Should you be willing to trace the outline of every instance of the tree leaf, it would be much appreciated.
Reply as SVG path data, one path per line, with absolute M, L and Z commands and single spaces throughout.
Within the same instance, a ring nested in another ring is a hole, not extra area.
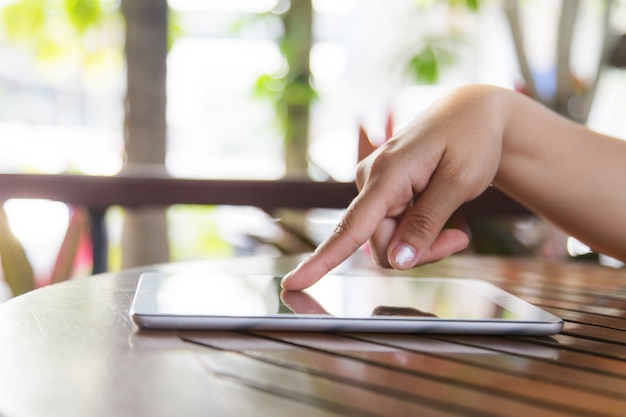
M 407 65 L 407 69 L 417 82 L 428 84 L 434 84 L 438 82 L 441 76 L 442 71 L 456 64 L 457 60 L 456 48 L 459 41 L 453 38 L 438 37 L 425 39 L 421 44 L 421 46 L 417 51 L 410 59 Z
M 5 6 L 2 10 L 2 20 L 9 40 L 16 41 L 23 41 L 32 37 L 34 34 L 41 33 L 45 24 L 44 0 L 20 0 Z
M 102 16 L 102 10 L 99 0 L 65 0 L 63 4 L 69 20 L 80 34 L 84 33 L 87 28 L 96 24 L 99 22 Z

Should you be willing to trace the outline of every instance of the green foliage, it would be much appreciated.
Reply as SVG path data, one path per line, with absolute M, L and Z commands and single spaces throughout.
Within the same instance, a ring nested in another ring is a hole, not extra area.
M 104 29 L 112 27 L 116 29 L 121 28 L 119 11 L 116 2 L 109 0 L 18 0 L 0 9 L 2 22 L 4 26 L 7 39 L 11 42 L 25 47 L 41 60 L 52 60 L 85 54 L 84 63 L 93 61 L 92 56 L 104 53 L 111 48 L 121 49 L 119 37 Z M 96 39 L 86 36 L 91 29 L 97 29 L 112 36 L 101 36 Z
M 42 0 L 21 0 L 4 7 L 2 11 L 2 21 L 6 29 L 9 40 L 22 40 L 31 37 L 35 34 L 41 33 L 45 25 L 46 18 Z
M 284 70 L 273 74 L 263 74 L 257 78 L 253 86 L 253 93 L 254 97 L 267 100 L 271 103 L 275 110 L 276 114 L 276 119 L 280 129 L 284 132 L 288 130 L 287 106 L 298 106 L 305 107 L 318 98 L 317 93 L 307 78 L 306 80 L 288 76 L 288 71 Z
M 407 69 L 417 82 L 428 84 L 435 84 L 439 81 L 442 71 L 447 68 L 452 67 L 457 61 L 456 50 L 457 42 L 452 39 L 446 38 L 433 38 L 424 40 L 421 46 L 408 62 Z
M 176 40 L 184 36 L 184 30 L 180 23 L 180 17 L 178 13 L 171 9 L 169 9 L 168 12 L 167 43 L 167 50 L 170 51 Z
M 283 67 L 274 73 L 270 74 L 263 74 L 256 79 L 251 92 L 255 98 L 267 100 L 274 108 L 278 126 L 287 141 L 290 137 L 289 132 L 292 121 L 288 119 L 287 111 L 289 107 L 299 107 L 306 108 L 319 97 L 309 78 L 301 75 L 294 71 L 303 57 L 297 54 L 302 49 L 299 43 L 303 35 L 303 31 L 308 30 L 306 25 L 311 23 L 306 21 L 301 25 L 292 25 L 291 32 L 286 33 L 284 16 L 276 12 L 268 12 L 264 13 L 244 15 L 233 24 L 231 28 L 234 32 L 241 31 L 248 25 L 254 24 L 264 19 L 268 24 L 274 24 L 281 25 L 283 29 L 283 36 L 279 39 L 278 44 L 284 63 Z
M 73 27 L 81 34 L 85 32 L 88 27 L 97 25 L 101 19 L 102 15 L 102 8 L 99 0 L 64 0 L 64 8 L 67 16 Z
M 481 1 L 479 0 L 448 0 L 448 3 L 450 7 L 463 7 L 471 11 L 477 11 L 479 10 Z
M 414 55 L 410 56 L 407 66 L 408 73 L 419 83 L 430 84 L 436 84 L 440 79 L 443 71 L 456 65 L 458 61 L 457 51 L 460 44 L 460 39 L 454 31 L 449 36 L 439 37 L 432 37 L 424 39 L 418 46 Z M 418 0 L 418 6 L 424 10 L 438 6 L 443 6 L 450 10 L 464 9 L 473 12 L 477 12 L 480 8 L 482 0 Z
M 309 81 L 295 78 L 290 78 L 286 75 L 280 74 L 262 74 L 255 82 L 253 89 L 254 97 L 268 99 L 275 105 L 304 106 L 308 105 L 317 98 L 317 93 L 311 85 Z
M 287 105 L 298 106 L 307 106 L 318 97 L 317 93 L 309 81 L 310 80 L 296 79 L 288 80 L 284 90 L 283 100 Z
M 173 261 L 203 258 L 210 254 L 217 256 L 233 256 L 233 247 L 221 237 L 217 224 L 216 211 L 216 207 L 212 206 L 184 205 L 176 205 L 168 208 L 168 218 L 171 225 L 171 230 L 176 230 L 183 234 L 176 235 L 170 234 L 171 250 L 171 256 Z
M 285 77 L 278 74 L 263 74 L 256 79 L 253 88 L 253 95 L 257 98 L 261 98 L 275 101 L 281 94 L 281 92 L 284 88 L 286 81 Z
M 422 8 L 426 8 L 431 7 L 437 4 L 441 4 L 445 5 L 450 8 L 464 8 L 470 11 L 474 12 L 479 10 L 482 0 L 418 0 L 418 5 Z
M 318 97 L 315 90 L 308 80 L 302 80 L 295 78 L 288 78 L 287 75 L 277 74 L 262 74 L 256 81 L 253 87 L 253 93 L 255 97 L 265 99 L 269 101 L 275 109 L 277 122 L 281 131 L 286 132 L 289 127 L 289 122 L 287 114 L 287 110 L 288 106 L 299 107 L 306 107 Z
M 27 49 L 42 61 L 50 61 L 73 58 L 79 60 L 82 66 L 95 68 L 106 59 L 113 58 L 121 62 L 123 47 L 123 19 L 118 1 L 114 0 L 18 0 L 0 9 L 0 18 L 9 41 Z M 178 17 L 175 13 L 170 11 L 168 22 L 168 50 L 183 33 Z

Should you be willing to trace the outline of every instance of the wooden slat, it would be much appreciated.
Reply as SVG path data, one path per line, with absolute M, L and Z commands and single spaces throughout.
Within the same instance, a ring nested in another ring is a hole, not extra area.
M 408 368 L 404 359 L 407 355 L 415 357 L 419 355 L 394 348 L 385 348 L 375 344 L 329 335 L 318 335 L 267 333 L 262 335 L 276 344 L 270 349 L 266 341 L 260 350 L 251 342 L 248 348 L 241 348 L 241 341 L 232 342 L 240 335 L 234 335 L 230 338 L 215 338 L 212 333 L 184 332 L 182 338 L 215 348 L 231 351 L 235 350 L 234 346 L 240 347 L 237 351 L 252 359 L 300 372 L 304 375 L 313 375 L 338 384 L 340 393 L 344 386 L 357 387 L 366 391 L 357 403 L 362 402 L 364 398 L 372 398 L 377 402 L 383 399 L 413 403 L 424 403 L 440 411 L 449 412 L 465 415 L 495 416 L 499 415 L 516 416 L 538 415 L 553 416 L 571 415 L 571 410 L 546 409 L 544 405 L 533 404 L 524 399 L 509 398 L 477 388 L 435 377 L 427 371 L 420 370 L 420 365 Z M 389 415 L 409 415 L 395 411 Z M 304 381 L 289 381 L 298 385 Z M 483 404 L 490 404 L 488 409 L 482 407 Z M 452 361 L 449 366 L 456 367 Z M 314 391 L 322 393 L 317 387 Z M 261 378 L 268 378 L 265 373 Z
M 577 310 L 566 310 L 558 308 L 549 307 L 544 305 L 543 308 L 548 311 L 570 322 L 606 327 L 626 332 L 626 319 L 624 318 L 595 314 Z
M 235 354 L 229 345 L 227 351 L 223 345 L 220 349 L 211 349 L 197 355 L 210 373 L 255 389 L 332 412 L 365 417 L 384 416 L 394 417 L 404 415 L 453 416 L 458 414 L 436 408 L 410 399 L 386 395 L 358 384 L 346 383 L 345 378 L 339 380 L 328 376 L 322 372 L 314 372 L 310 368 L 306 373 L 294 366 L 285 366 L 284 361 L 274 363 L 247 355 Z M 319 358 L 305 353 L 304 360 L 320 364 Z M 293 355 L 292 350 L 279 350 L 282 360 L 287 355 Z M 200 343 L 196 337 L 187 339 Z
M 574 303 L 560 300 L 534 296 L 525 296 L 514 291 L 510 291 L 531 303 L 542 307 L 551 308 L 582 312 L 585 313 L 594 314 L 600 317 L 604 316 L 618 319 L 622 319 L 626 318 L 626 311 L 620 308 L 614 308 L 603 306 L 597 306 L 592 304 Z
M 238 381 L 225 378 L 220 378 L 220 385 L 215 389 L 222 394 L 225 401 L 229 406 L 229 414 L 220 414 L 220 416 L 227 417 L 231 415 L 237 417 L 258 415 L 259 410 L 278 410 L 285 415 L 303 417 L 335 417 L 346 416 L 342 413 L 323 409 L 314 404 L 299 401 L 293 398 L 287 398 L 254 386 L 243 384 Z M 180 415 L 179 411 L 173 410 L 173 415 Z M 240 398 L 245 398 L 246 401 L 236 400 Z M 212 410 L 215 414 L 218 410 Z
M 564 351 L 557 342 L 548 338 L 538 338 L 531 340 L 523 341 L 518 338 L 499 337 L 463 336 L 429 336 L 434 339 L 477 348 L 479 350 L 489 350 L 511 354 L 500 358 L 504 359 L 493 361 L 494 355 L 464 355 L 463 360 L 478 364 L 484 367 L 492 368 L 510 372 L 515 372 L 525 376 L 551 383 L 569 386 L 619 398 L 626 399 L 626 365 L 622 362 L 600 358 L 593 358 L 573 352 Z M 547 345 L 536 344 L 536 340 L 550 341 Z M 593 359 L 593 366 L 589 366 L 588 361 Z M 621 368 L 622 372 L 615 372 Z
M 566 322 L 563 329 L 562 334 L 566 335 L 570 335 L 583 338 L 602 341 L 605 343 L 610 343 L 620 345 L 626 350 L 626 332 L 605 327 L 576 323 Z
M 626 299 L 623 299 L 618 295 L 603 294 L 598 291 L 578 291 L 570 289 L 562 289 L 558 287 L 546 288 L 532 287 L 517 285 L 507 285 L 502 287 L 523 297 L 541 298 L 549 302 L 550 300 L 575 305 L 591 305 L 613 310 L 614 311 L 626 311 Z
M 626 349 L 618 344 L 608 343 L 602 341 L 594 340 L 563 334 L 559 334 L 552 337 L 560 344 L 562 350 L 569 350 L 584 353 L 590 356 L 597 356 L 614 359 L 621 361 L 626 361 Z M 619 364 L 619 362 L 615 362 L 612 369 L 621 374 L 626 366 L 626 364 Z M 541 341 L 537 341 L 537 343 L 542 343 Z
M 506 415 L 611 415 L 612 410 L 622 406 L 624 397 L 615 391 L 585 390 L 583 386 L 556 385 L 547 376 L 535 378 L 536 373 L 524 372 L 525 366 L 520 366 L 513 372 L 511 368 L 511 359 L 517 356 L 458 345 L 449 342 L 448 349 L 419 337 L 376 335 L 346 339 L 340 336 L 326 335 L 264 333 L 263 336 L 279 342 L 285 342 L 314 351 L 289 349 L 244 349 L 239 351 L 254 358 L 316 374 L 322 373 L 328 378 L 345 379 L 347 372 L 355 377 L 348 384 L 374 384 L 372 389 L 402 396 L 430 395 L 429 400 L 441 402 L 443 406 L 454 406 L 446 403 L 452 399 L 457 407 L 461 404 L 469 409 L 460 411 L 487 415 L 497 409 L 506 410 Z M 210 346 L 232 351 L 233 346 L 225 340 L 216 340 L 209 334 L 186 334 L 182 337 Z M 481 353 L 494 361 L 508 365 L 508 369 L 494 370 L 480 362 L 473 363 L 468 357 L 480 357 Z M 481 408 L 481 404 L 489 404 L 489 409 Z M 601 402 L 603 407 L 597 408 L 596 402 Z M 527 363 L 534 360 L 526 358 Z
M 579 388 L 556 384 L 549 382 L 531 379 L 524 375 L 508 372 L 501 372 L 471 365 L 448 354 L 444 355 L 430 349 L 423 349 L 421 344 L 417 344 L 405 337 L 398 337 L 398 335 L 379 335 L 371 337 L 367 337 L 366 340 L 387 345 L 400 347 L 410 351 L 429 356 L 428 360 L 423 360 L 429 367 L 434 367 L 433 372 L 442 372 L 437 369 L 437 362 L 442 366 L 449 361 L 458 363 L 458 368 L 455 373 L 460 383 L 475 385 L 484 391 L 491 392 L 496 395 L 518 398 L 523 401 L 530 401 L 534 404 L 541 404 L 545 407 L 566 410 L 573 415 L 586 413 L 611 415 L 611 413 L 620 408 L 626 410 L 626 403 L 622 400 L 587 391 Z M 415 367 L 420 367 L 420 371 L 424 372 L 424 366 L 415 362 Z

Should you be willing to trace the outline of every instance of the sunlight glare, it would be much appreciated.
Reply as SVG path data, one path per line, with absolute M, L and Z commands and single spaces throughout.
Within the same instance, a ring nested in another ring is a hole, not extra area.
M 347 14 L 351 12 L 355 9 L 356 4 L 356 0 L 313 0 L 313 7 L 315 11 L 320 14 L 329 15 L 343 15 Z
M 335 42 L 318 42 L 313 45 L 311 52 L 311 72 L 316 82 L 317 89 L 330 89 L 338 85 L 345 70 L 348 62 L 347 55 L 344 47 Z
M 16 2 L 18 0 L 0 0 L 0 9 L 9 5 Z
M 264 13 L 272 11 L 278 5 L 278 0 L 232 0 L 228 1 L 216 0 L 169 0 L 168 3 L 171 8 L 178 11 L 214 11 L 233 12 L 256 13 Z
M 76 126 L 60 126 L 45 124 L 32 124 L 5 122 L 0 122 L 0 167 L 7 171 L 19 170 L 50 174 L 75 171 L 91 175 L 114 175 L 121 169 L 123 161 L 123 143 L 122 132 L 113 130 L 96 128 L 88 128 Z
M 23 245 L 36 244 L 41 242 L 56 241 L 63 237 L 68 226 L 69 218 L 69 209 L 64 203 L 46 200 L 36 199 L 9 199 L 4 204 L 4 208 L 6 212 L 11 230 L 15 236 Z
M 330 175 L 334 180 L 342 182 L 353 181 L 355 177 L 356 164 L 357 160 L 357 150 L 355 144 L 358 133 L 353 126 L 348 125 L 344 125 L 320 135 L 310 144 L 309 149 L 310 158 L 321 168 Z M 332 149 L 332 153 L 328 151 Z

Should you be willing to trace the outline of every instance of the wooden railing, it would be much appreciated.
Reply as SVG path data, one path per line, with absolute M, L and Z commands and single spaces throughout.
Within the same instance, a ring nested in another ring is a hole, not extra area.
M 109 207 L 118 205 L 125 207 L 156 206 L 167 206 L 175 204 L 220 205 L 247 205 L 269 210 L 280 208 L 300 209 L 317 208 L 345 208 L 358 193 L 354 183 L 322 182 L 288 179 L 271 181 L 265 180 L 214 180 L 178 178 L 162 175 L 102 176 L 14 174 L 0 174 L 0 201 L 15 198 L 47 199 L 85 207 L 91 215 L 91 234 L 94 250 L 94 273 L 105 271 L 107 263 L 107 240 L 104 216 Z M 528 210 L 494 188 L 489 188 L 483 195 L 459 208 L 457 215 L 467 218 L 497 216 L 528 215 Z

